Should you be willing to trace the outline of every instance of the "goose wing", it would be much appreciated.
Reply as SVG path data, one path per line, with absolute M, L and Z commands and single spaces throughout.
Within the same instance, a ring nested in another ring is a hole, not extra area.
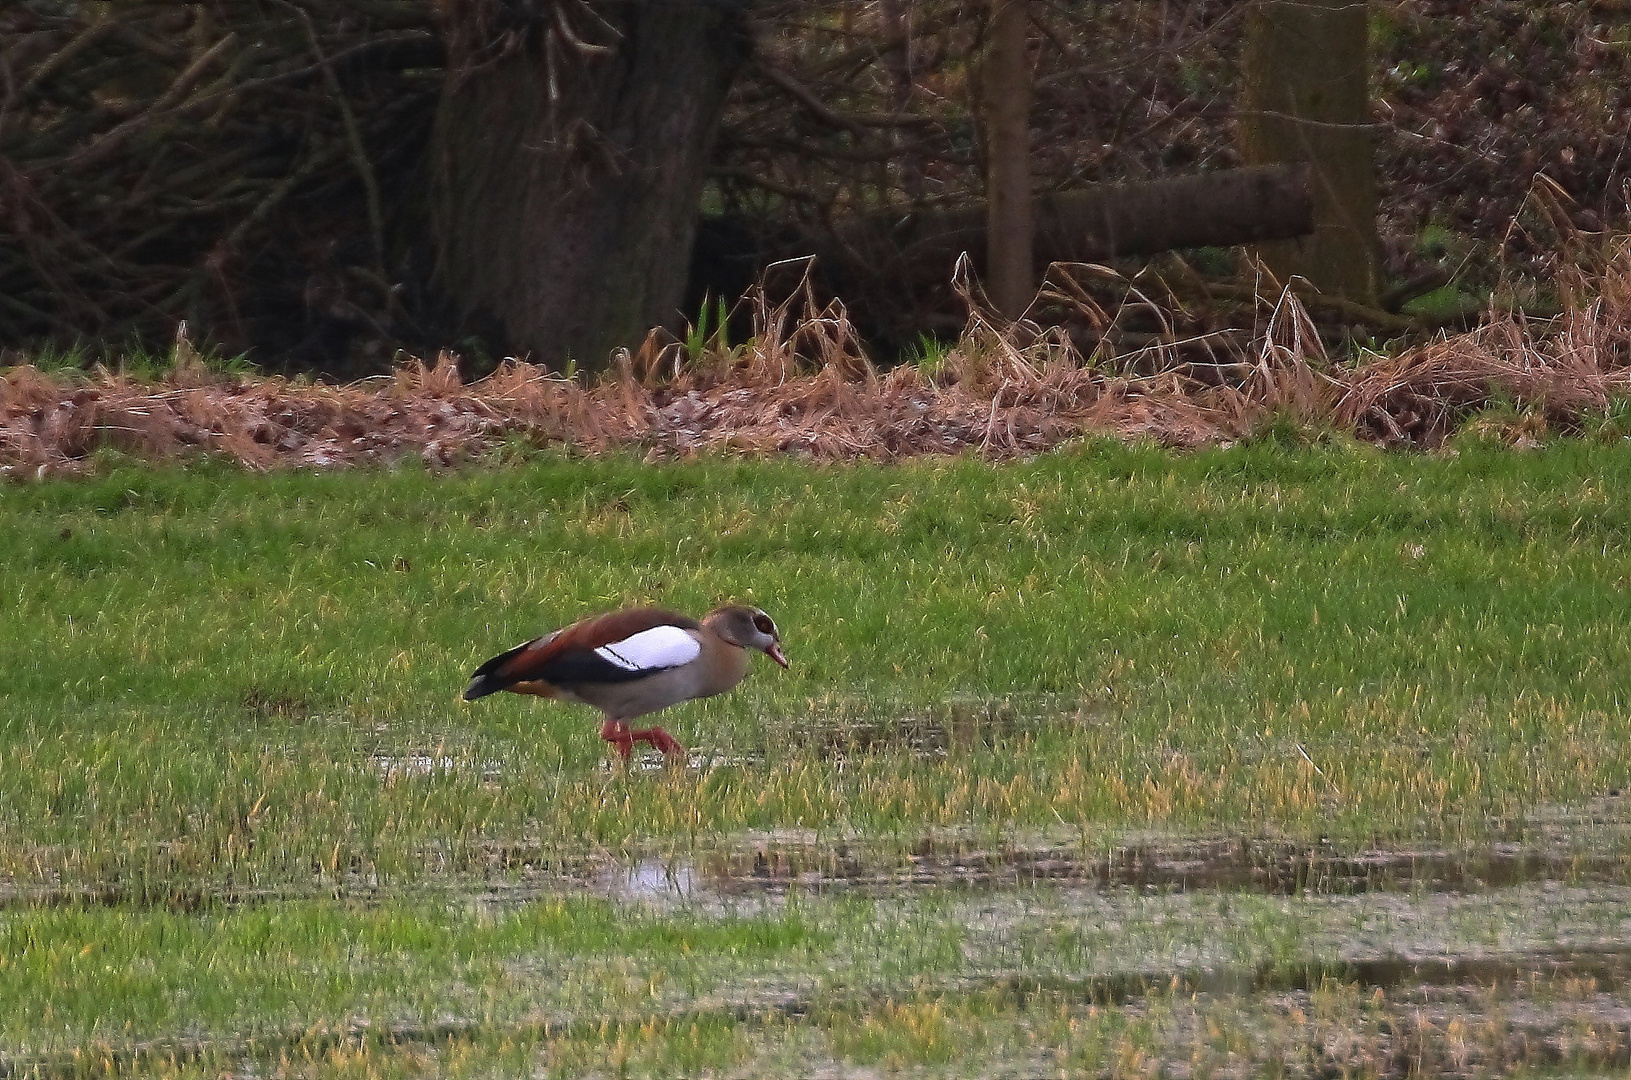
M 475 670 L 463 697 L 469 701 L 522 683 L 543 684 L 564 690 L 583 685 L 629 682 L 694 661 L 701 653 L 701 643 L 690 631 L 700 630 L 700 623 L 683 615 L 659 609 L 632 609 L 586 620 L 522 644 L 490 659 Z

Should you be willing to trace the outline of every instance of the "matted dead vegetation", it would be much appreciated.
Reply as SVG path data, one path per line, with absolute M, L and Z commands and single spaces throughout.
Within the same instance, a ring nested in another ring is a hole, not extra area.
M 612 372 L 590 386 L 514 360 L 479 382 L 463 382 L 454 356 L 402 364 L 393 375 L 342 385 L 214 375 L 181 334 L 172 371 L 156 383 L 101 369 L 75 378 L 20 365 L 0 378 L 0 471 L 17 478 L 80 472 L 104 446 L 152 460 L 213 453 L 252 468 L 335 466 L 418 457 L 437 467 L 477 459 L 508 447 L 561 445 L 589 454 L 637 448 L 653 460 L 710 451 L 792 455 L 827 461 L 973 452 L 995 458 L 1044 451 L 1078 435 L 1098 433 L 1188 447 L 1252 437 L 1283 421 L 1306 430 L 1339 431 L 1385 445 L 1437 446 L 1472 413 L 1495 402 L 1511 405 L 1517 419 L 1504 434 L 1517 441 L 1551 430 L 1573 430 L 1631 392 L 1631 240 L 1621 240 L 1592 280 L 1562 289 L 1563 313 L 1545 321 L 1490 311 L 1474 329 L 1352 363 L 1333 363 L 1295 290 L 1275 287 L 1259 293 L 1254 325 L 1203 339 L 1162 337 L 1130 353 L 1082 355 L 1068 329 L 993 318 L 965 274 L 958 282 L 972 313 L 963 335 L 936 361 L 881 371 L 869 360 L 840 303 L 821 304 L 807 282 L 774 304 L 762 288 L 751 298 L 754 337 L 733 348 L 717 337 L 700 350 L 654 332 L 638 352 L 620 354 Z M 1115 321 L 1084 293 L 1066 287 L 1077 267 L 1056 267 L 1043 294 L 1056 301 L 1076 295 L 1077 322 Z M 1151 302 L 1136 284 L 1127 282 L 1128 302 Z

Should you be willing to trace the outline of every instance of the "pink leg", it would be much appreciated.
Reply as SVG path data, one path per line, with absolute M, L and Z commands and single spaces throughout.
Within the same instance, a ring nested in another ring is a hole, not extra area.
M 631 757 L 633 741 L 636 736 L 630 732 L 625 722 L 608 718 L 604 723 L 600 733 L 601 738 L 611 744 L 623 760 L 627 761 Z
M 673 758 L 684 758 L 685 748 L 661 727 L 652 727 L 647 729 L 634 730 L 629 733 L 632 740 L 644 741 L 658 749 L 666 756 Z

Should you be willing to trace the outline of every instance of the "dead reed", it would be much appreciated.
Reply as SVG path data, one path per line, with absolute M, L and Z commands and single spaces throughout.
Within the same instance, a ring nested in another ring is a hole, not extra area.
M 1281 419 L 1386 445 L 1437 446 L 1472 414 L 1496 402 L 1525 417 L 1523 434 L 1575 428 L 1631 391 L 1631 239 L 1619 240 L 1590 279 L 1560 290 L 1563 313 L 1545 320 L 1490 309 L 1473 329 L 1354 362 L 1332 362 L 1297 293 L 1270 283 L 1258 292 L 1251 326 L 1199 340 L 1163 335 L 1120 355 L 1083 354 L 1066 328 L 994 318 L 966 276 L 958 280 L 972 311 L 962 336 L 936 360 L 882 371 L 870 360 L 841 303 L 821 303 L 806 283 L 776 302 L 761 288 L 749 297 L 755 336 L 733 348 L 718 334 L 699 352 L 658 332 L 589 386 L 514 360 L 480 381 L 465 383 L 453 355 L 403 364 L 395 373 L 342 386 L 220 375 L 203 366 L 182 334 L 171 371 L 155 383 L 98 368 L 86 376 L 53 375 L 24 364 L 0 375 L 0 471 L 16 478 L 81 471 L 102 446 L 153 459 L 212 453 L 251 468 L 336 466 L 417 456 L 437 467 L 479 458 L 507 445 L 562 445 L 587 454 L 642 448 L 652 460 L 707 451 L 794 455 L 822 461 L 972 452 L 995 458 L 1039 452 L 1089 432 L 1185 447 L 1250 437 Z M 1115 321 L 1086 291 L 1069 287 L 1075 273 L 1112 274 L 1101 267 L 1055 267 L 1043 292 L 1048 301 L 1074 304 L 1073 321 L 1092 326 Z M 1165 300 L 1126 282 L 1126 302 L 1158 308 Z

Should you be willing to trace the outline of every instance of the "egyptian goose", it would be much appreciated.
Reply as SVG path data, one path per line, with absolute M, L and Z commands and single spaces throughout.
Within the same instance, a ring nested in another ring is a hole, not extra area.
M 683 755 L 685 749 L 661 727 L 631 729 L 628 722 L 678 703 L 719 694 L 734 687 L 748 673 L 749 649 L 761 650 L 784 669 L 788 666 L 775 624 L 762 610 L 733 604 L 712 611 L 700 622 L 683 615 L 654 608 L 629 609 L 586 619 L 523 644 L 485 661 L 474 673 L 462 696 L 468 701 L 502 690 L 594 705 L 606 715 L 600 734 L 627 761 L 635 741 L 647 742 L 669 756 Z

